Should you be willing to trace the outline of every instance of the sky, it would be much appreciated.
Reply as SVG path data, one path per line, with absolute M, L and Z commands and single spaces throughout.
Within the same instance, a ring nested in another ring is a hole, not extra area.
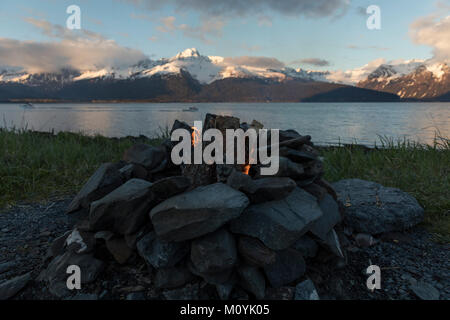
M 163 0 L 94 0 L 1 0 L 0 5 L 0 66 L 15 66 L 37 71 L 45 67 L 67 65 L 86 69 L 99 64 L 126 65 L 147 57 L 153 59 L 173 56 L 187 48 L 196 47 L 202 55 L 240 58 L 247 57 L 266 58 L 260 63 L 265 63 L 314 70 L 353 70 L 375 61 L 422 59 L 448 60 L 450 56 L 450 0 L 296 0 Z M 81 8 L 81 30 L 66 29 L 67 9 L 72 4 Z M 381 11 L 381 30 L 368 30 L 366 23 L 369 16 L 365 10 L 371 5 L 377 5 Z

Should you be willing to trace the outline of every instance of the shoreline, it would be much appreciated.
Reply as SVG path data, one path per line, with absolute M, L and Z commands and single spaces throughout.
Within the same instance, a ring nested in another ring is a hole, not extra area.
M 137 143 L 144 143 L 157 146 L 166 136 L 151 138 L 145 136 L 114 138 L 99 136 L 89 136 L 77 133 L 63 132 L 54 135 L 50 132 L 14 131 L 0 129 L 0 202 L 0 211 L 24 201 L 31 202 L 44 201 L 77 193 L 87 180 L 102 163 L 120 161 L 125 150 Z M 450 139 L 442 137 L 432 146 L 409 143 L 387 143 L 384 148 L 369 148 L 365 146 L 352 144 L 337 146 L 317 147 L 325 167 L 325 179 L 334 182 L 342 179 L 357 178 L 373 181 L 389 187 L 398 188 L 413 195 L 426 210 L 425 221 L 427 228 L 439 241 L 450 242 L 450 155 Z

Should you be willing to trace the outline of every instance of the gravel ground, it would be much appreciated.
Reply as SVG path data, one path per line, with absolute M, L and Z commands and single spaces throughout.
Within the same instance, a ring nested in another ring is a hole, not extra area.
M 408 232 L 386 234 L 377 239 L 377 244 L 367 248 L 358 248 L 351 238 L 347 246 L 347 262 L 334 260 L 323 263 L 318 259 L 308 263 L 307 276 L 313 280 L 322 299 L 419 299 L 412 289 L 414 285 L 420 288 L 434 287 L 440 293 L 440 299 L 450 300 L 450 244 L 439 244 L 430 240 L 430 235 L 423 229 L 418 227 Z M 45 258 L 48 247 L 55 238 L 65 233 L 70 228 L 64 211 L 70 200 L 70 198 L 44 204 L 22 204 L 0 213 L 0 282 L 30 272 L 34 280 L 46 265 Z M 106 299 L 144 298 L 155 299 L 160 293 L 152 287 L 150 274 L 142 261 L 136 259 L 134 264 L 122 267 L 112 262 L 96 281 L 82 289 L 79 298 L 90 298 L 86 294 L 95 294 L 95 298 Z M 32 280 L 14 299 L 54 299 L 43 285 Z M 368 265 L 378 265 L 381 269 L 381 289 L 372 292 L 365 287 L 368 276 L 365 272 Z

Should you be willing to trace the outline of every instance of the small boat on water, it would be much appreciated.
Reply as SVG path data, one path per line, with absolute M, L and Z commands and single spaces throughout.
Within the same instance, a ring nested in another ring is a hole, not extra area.
M 188 109 L 183 109 L 184 112 L 194 112 L 198 111 L 198 107 L 197 109 L 194 105 L 193 107 L 189 107 Z
M 21 107 L 25 109 L 33 109 L 35 108 L 34 105 L 28 102 L 28 103 L 22 105 Z

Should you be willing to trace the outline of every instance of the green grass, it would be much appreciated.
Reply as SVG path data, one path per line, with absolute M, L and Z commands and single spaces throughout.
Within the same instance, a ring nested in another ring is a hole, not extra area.
M 325 159 L 325 178 L 332 182 L 348 178 L 357 178 L 374 181 L 389 187 L 396 187 L 413 195 L 425 209 L 425 225 L 438 241 L 450 242 L 450 139 L 436 136 L 433 146 L 424 145 L 404 140 L 404 141 L 395 142 L 391 139 L 380 137 L 380 146 L 374 150 L 370 150 L 356 146 L 331 147 L 321 149 L 322 155 Z
M 138 141 L 152 144 L 158 141 L 145 138 L 131 138 L 111 139 L 100 136 L 88 136 L 83 134 L 67 133 L 60 133 L 56 135 L 20 130 L 0 130 L 0 208 L 5 208 L 19 201 L 38 201 L 76 193 L 102 162 L 112 162 L 120 160 L 124 151 Z
M 158 143 L 161 138 L 149 139 L 144 137 L 113 139 L 97 136 L 92 137 L 83 134 L 63 133 L 54 135 L 15 129 L 11 130 L 0 130 L 0 209 L 13 205 L 19 201 L 39 201 L 76 193 L 101 163 L 120 160 L 124 151 L 138 141 L 153 144 Z M 438 241 L 450 242 L 450 139 L 436 137 L 434 146 L 427 146 L 407 141 L 395 142 L 386 138 L 380 138 L 380 147 L 371 151 L 354 145 L 336 147 L 320 148 L 324 160 L 326 171 L 325 178 L 331 182 L 347 178 L 358 178 L 375 181 L 384 185 L 399 188 L 413 195 L 425 209 L 426 213 L 425 225 L 434 235 Z M 167 136 L 167 130 L 161 130 L 160 137 Z

